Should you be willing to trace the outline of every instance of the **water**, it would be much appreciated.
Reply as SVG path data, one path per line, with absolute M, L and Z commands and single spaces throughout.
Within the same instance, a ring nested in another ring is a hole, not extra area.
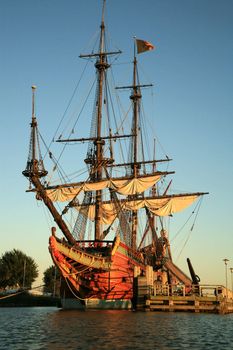
M 0 308 L 0 350 L 72 350 L 80 349 L 84 350 L 113 349 L 151 350 L 155 349 L 164 350 L 168 349 L 213 350 L 233 350 L 233 314 L 225 315 L 182 313 L 167 313 L 116 311 L 62 311 L 56 308 L 47 308 Z

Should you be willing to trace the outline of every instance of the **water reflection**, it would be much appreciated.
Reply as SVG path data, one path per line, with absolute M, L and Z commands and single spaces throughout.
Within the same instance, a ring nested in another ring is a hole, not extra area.
M 233 315 L 223 315 L 176 313 L 165 313 L 117 311 L 64 311 L 54 308 L 0 308 L 0 350 L 62 350 L 85 349 L 89 350 L 108 349 L 157 349 L 161 350 L 172 349 L 189 349 L 227 350 L 232 348 L 233 340 L 232 328 L 233 322 Z

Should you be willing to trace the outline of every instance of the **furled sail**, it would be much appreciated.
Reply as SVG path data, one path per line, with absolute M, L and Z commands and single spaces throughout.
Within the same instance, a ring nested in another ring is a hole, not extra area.
M 130 211 L 134 210 L 138 210 L 142 208 L 148 208 L 149 211 L 158 216 L 168 216 L 180 211 L 184 209 L 193 203 L 200 195 L 196 194 L 195 195 L 173 196 L 168 196 L 164 198 L 163 197 L 159 198 L 143 199 L 131 200 L 119 201 L 122 210 Z M 116 219 L 117 215 L 117 211 L 114 203 L 107 202 L 109 203 L 102 203 L 101 207 L 102 219 L 102 224 L 110 224 Z M 89 205 L 88 218 L 93 221 L 95 220 L 95 204 Z M 81 206 L 74 207 L 78 210 L 80 210 Z
M 152 176 L 140 176 L 136 178 L 125 179 L 108 179 L 96 182 L 87 182 L 68 187 L 60 187 L 52 189 L 47 189 L 46 191 L 49 198 L 54 202 L 58 201 L 60 202 L 69 201 L 73 199 L 79 192 L 84 191 L 93 191 L 102 190 L 106 188 L 110 188 L 120 194 L 125 195 L 132 195 L 144 192 L 158 182 L 161 176 L 157 174 Z

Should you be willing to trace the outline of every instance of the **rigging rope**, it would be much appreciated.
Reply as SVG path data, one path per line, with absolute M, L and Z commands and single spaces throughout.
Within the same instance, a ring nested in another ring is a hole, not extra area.
M 58 168 L 59 166 L 60 170 L 60 175 L 64 182 L 66 181 L 65 178 L 68 178 L 68 181 L 71 181 L 65 173 L 62 168 L 59 164 L 59 162 L 64 152 L 66 147 L 66 146 L 70 143 L 66 142 L 63 147 L 59 156 L 58 159 L 54 159 L 53 160 L 54 164 L 55 164 L 52 170 L 52 173 L 54 173 Z M 78 116 L 76 121 L 73 126 L 72 130 L 74 129 L 77 123 L 84 108 L 90 95 L 93 88 L 95 84 L 96 79 L 95 79 L 85 100 L 81 110 Z M 41 138 L 46 147 L 47 151 L 50 155 L 50 158 L 52 155 L 53 159 L 54 157 L 50 151 L 49 153 L 49 149 L 50 147 L 52 142 L 51 142 L 49 147 L 47 147 L 41 135 L 40 136 Z M 71 130 L 68 137 L 70 137 L 72 133 L 72 131 Z M 51 174 L 50 177 L 51 179 L 53 175 Z
M 65 279 L 66 283 L 68 287 L 71 292 L 75 297 L 76 298 L 83 301 L 88 300 L 95 297 L 95 295 L 92 296 L 88 298 L 83 298 L 79 297 L 76 293 L 75 294 L 73 290 L 70 286 L 69 283 L 70 283 L 68 279 L 66 277 Z
M 82 72 L 78 82 L 76 85 L 72 95 L 64 112 L 61 119 L 55 132 L 51 142 L 50 141 L 49 147 L 49 149 L 51 145 L 56 136 L 61 125 L 70 106 L 72 102 L 78 88 L 83 76 L 90 61 L 87 61 L 87 62 L 83 70 L 83 72 Z
M 169 241 L 172 242 L 178 237 L 178 236 L 189 221 L 193 215 L 194 215 L 197 208 L 198 208 L 198 210 L 195 218 L 194 221 L 195 223 L 197 215 L 199 211 L 202 199 L 202 197 L 201 197 L 198 202 L 194 208 L 194 209 L 188 218 L 185 222 L 177 232 L 174 237 Z M 192 226 L 193 228 L 194 224 L 194 222 Z
M 197 207 L 197 212 L 195 216 L 194 221 L 190 229 L 189 233 L 179 254 L 176 260 L 177 262 L 182 253 L 190 237 L 192 232 L 197 219 L 198 214 L 200 209 L 201 203 L 202 205 L 202 200 L 203 198 L 201 197 L 198 203 L 195 208 L 196 209 Z M 194 214 L 194 211 L 191 213 Z

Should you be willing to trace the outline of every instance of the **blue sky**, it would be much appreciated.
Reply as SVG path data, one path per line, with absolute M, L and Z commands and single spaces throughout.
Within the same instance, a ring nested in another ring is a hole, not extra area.
M 175 172 L 174 189 L 192 191 L 209 191 L 209 195 L 204 198 L 195 227 L 179 259 L 174 261 L 187 272 L 186 257 L 190 258 L 203 283 L 225 283 L 223 258 L 229 258 L 229 267 L 233 265 L 233 240 L 232 205 L 233 191 L 231 182 L 233 178 L 233 39 L 233 1 L 226 0 L 107 0 L 106 24 L 114 47 L 123 50 L 122 62 L 128 61 L 132 51 L 132 36 L 151 41 L 156 47 L 155 51 L 140 55 L 139 60 L 149 83 L 154 83 L 154 105 L 150 112 L 154 114 L 156 133 L 166 152 L 173 160 L 171 167 Z M 36 202 L 31 194 L 26 194 L 27 182 L 21 175 L 26 163 L 29 140 L 29 125 L 31 113 L 31 84 L 37 84 L 36 108 L 40 129 L 46 139 L 50 140 L 66 107 L 81 72 L 79 54 L 87 51 L 88 43 L 99 27 L 101 8 L 101 0 L 37 0 L 31 1 L 1 0 L 0 5 L 0 35 L 1 49 L 0 58 L 1 80 L 0 88 L 1 152 L 1 223 L 0 230 L 1 242 L 0 253 L 16 248 L 33 257 L 39 266 L 41 274 L 51 263 L 47 248 L 51 223 L 47 221 L 42 205 Z M 181 215 L 171 227 L 173 236 L 185 220 Z M 174 243 L 174 252 L 179 251 L 190 231 L 186 229 L 182 243 Z M 126 82 L 123 75 L 119 84 Z M 123 65 L 125 72 L 130 69 Z

